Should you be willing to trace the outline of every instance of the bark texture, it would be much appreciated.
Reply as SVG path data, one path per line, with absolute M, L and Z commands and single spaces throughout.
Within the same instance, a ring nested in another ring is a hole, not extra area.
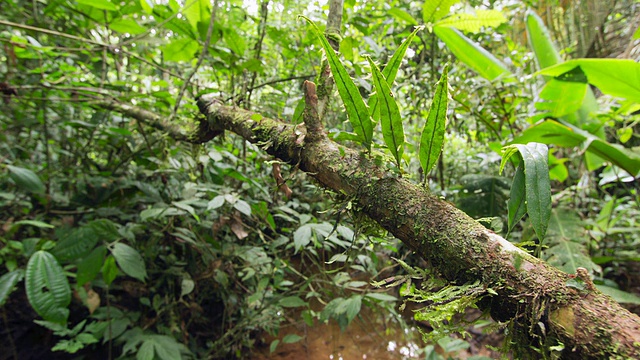
M 424 258 L 445 278 L 458 284 L 479 280 L 484 286 L 498 293 L 480 304 L 490 311 L 494 319 L 502 321 L 513 320 L 514 340 L 527 344 L 564 345 L 563 358 L 587 359 L 640 358 L 640 318 L 624 309 L 619 304 L 590 286 L 583 290 L 567 286 L 567 281 L 576 276 L 564 273 L 531 256 L 484 227 L 451 204 L 430 194 L 421 187 L 380 166 L 386 162 L 375 153 L 369 154 L 339 145 L 322 134 L 307 134 L 305 125 L 292 125 L 276 120 L 254 116 L 252 121 L 252 112 L 223 105 L 206 94 L 197 101 L 201 111 L 208 121 L 200 129 L 210 135 L 229 130 L 254 143 L 259 143 L 271 155 L 298 167 L 312 176 L 323 186 L 350 197 L 362 212 L 366 214 Z

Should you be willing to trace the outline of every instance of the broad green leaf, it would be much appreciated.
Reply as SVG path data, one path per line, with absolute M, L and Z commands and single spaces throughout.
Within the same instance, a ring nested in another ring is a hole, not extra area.
M 640 154 L 637 153 L 616 144 L 610 144 L 596 136 L 567 123 L 563 123 L 553 120 L 547 120 L 524 131 L 519 137 L 514 140 L 514 143 L 519 143 L 538 142 L 546 144 L 552 144 L 563 147 L 574 147 L 579 146 L 586 147 L 588 151 L 622 168 L 631 174 L 636 176 L 640 175 Z
M 234 208 L 242 213 L 247 216 L 251 216 L 251 207 L 246 201 L 242 200 L 238 200 L 234 205 Z
M 595 86 L 603 93 L 635 101 L 640 103 L 640 63 L 631 60 L 623 59 L 573 59 L 557 65 L 540 70 L 538 74 L 557 77 L 561 76 L 572 71 L 578 66 L 586 76 L 589 83 Z
M 275 352 L 275 351 L 277 347 L 280 342 L 280 340 L 278 339 L 274 340 L 273 340 L 270 345 L 270 354 L 274 354 L 272 353 Z
M 599 290 L 606 295 L 612 297 L 616 302 L 623 303 L 640 305 L 640 297 L 634 294 L 614 288 L 609 286 L 603 285 L 595 285 L 598 290 Z
M 155 360 L 154 344 L 153 341 L 147 340 L 142 343 L 142 344 L 136 354 L 136 360 Z
M 393 84 L 397 75 L 398 70 L 409 46 L 419 30 L 423 30 L 424 26 L 419 26 L 406 38 L 395 52 L 387 64 L 382 71 L 382 74 L 386 80 L 390 88 Z M 368 104 L 370 113 L 375 121 L 379 121 L 380 118 L 378 96 L 370 96 Z
M 207 210 L 213 210 L 218 208 L 225 204 L 225 200 L 224 195 L 219 195 L 215 197 L 210 201 L 209 202 L 207 206 Z
M 512 77 L 511 71 L 493 55 L 479 45 L 475 43 L 465 36 L 458 30 L 454 28 L 437 26 L 434 29 L 435 34 L 442 40 L 457 58 L 479 74 L 481 76 L 491 81 L 501 78 L 505 81 Z
M 404 147 L 405 139 L 401 116 L 396 102 L 386 80 L 371 58 L 367 56 L 367 59 L 371 67 L 374 85 L 376 90 L 376 96 L 378 99 L 380 111 L 380 120 L 384 141 L 394 157 L 396 161 L 396 165 L 401 169 L 401 162 L 404 151 Z
M 526 213 L 527 209 L 526 202 L 526 193 L 525 182 L 524 165 L 521 161 L 517 168 L 510 190 L 510 197 L 508 201 L 508 234 L 512 231 L 514 227 Z
M 69 262 L 86 256 L 96 245 L 99 240 L 100 240 L 94 229 L 89 226 L 85 225 L 84 226 L 70 230 L 64 234 L 53 249 L 51 249 L 51 253 L 61 262 Z
M 98 246 L 88 255 L 80 261 L 77 265 L 77 271 L 76 282 L 78 286 L 81 286 L 88 282 L 94 280 L 102 268 L 105 260 L 107 250 L 105 246 Z
M 115 243 L 110 249 L 112 254 L 121 270 L 126 274 L 143 282 L 144 282 L 147 275 L 144 261 L 140 254 L 133 248 L 123 243 Z
M 543 21 L 534 11 L 528 10 L 525 16 L 525 20 L 527 31 L 527 37 L 529 44 L 535 55 L 539 68 L 542 69 L 555 65 L 563 61 L 559 53 L 556 49 L 551 38 L 550 34 Z
M 347 299 L 340 304 L 336 309 L 336 313 L 344 313 L 346 316 L 349 324 L 361 310 L 362 299 L 362 295 L 352 295 Z
M 208 22 L 209 17 L 211 14 L 209 10 L 210 4 L 210 0 L 187 0 L 183 8 L 182 13 L 186 18 L 189 23 L 190 23 L 194 30 L 197 30 L 197 26 L 198 22 Z
M 588 84 L 584 83 L 562 81 L 554 79 L 550 79 L 540 93 L 540 99 L 545 101 L 536 102 L 535 107 L 539 110 L 546 110 L 552 116 L 558 118 L 578 111 L 582 105 L 587 92 Z
M 565 82 L 561 83 L 554 79 L 549 81 L 539 96 L 547 101 L 541 105 L 537 103 L 536 108 L 549 110 L 553 116 L 558 117 L 563 116 L 565 120 L 595 134 L 604 135 L 602 125 L 590 114 L 598 111 L 598 104 L 590 87 L 586 86 L 586 81 L 581 81 L 584 85 L 574 84 L 575 90 Z M 544 69 L 564 61 L 555 47 L 548 31 L 541 18 L 534 12 L 529 10 L 525 16 L 525 20 L 529 44 L 534 52 L 540 69 Z
M 122 33 L 128 33 L 134 35 L 144 33 L 147 29 L 143 26 L 139 25 L 135 20 L 131 19 L 117 19 L 112 22 L 109 25 L 112 30 Z
M 400 8 L 393 8 L 389 10 L 388 9 L 388 14 L 392 15 L 394 17 L 398 20 L 407 24 L 412 25 L 418 25 L 417 21 L 407 12 L 404 10 Z
M 445 130 L 449 97 L 448 86 L 448 73 L 449 65 L 446 64 L 440 79 L 436 86 L 434 97 L 421 135 L 419 158 L 425 177 L 435 165 L 443 147 L 445 135 Z
M 521 154 L 524 165 L 525 183 L 525 193 L 527 212 L 532 225 L 539 240 L 542 243 L 546 233 L 552 209 L 551 204 L 551 194 L 548 164 L 548 149 L 546 145 L 538 143 L 529 143 L 525 145 L 521 144 L 515 144 L 509 146 L 516 146 Z
M 110 255 L 105 259 L 104 264 L 102 268 L 102 272 L 103 278 L 108 287 L 113 281 L 114 281 L 118 273 L 118 268 L 116 264 L 116 261 L 114 257 Z
M 475 14 L 465 13 L 455 14 L 439 21 L 436 23 L 436 27 L 452 27 L 462 31 L 475 33 L 480 31 L 482 27 L 496 27 L 507 21 L 503 13 L 497 10 L 476 10 Z
M 459 0 L 425 0 L 423 4 L 422 12 L 423 20 L 425 24 L 433 23 L 445 16 L 450 12 L 450 7 L 455 4 L 461 1 Z
M 189 204 L 190 200 L 184 200 L 182 201 L 176 201 L 172 202 L 172 205 L 179 209 L 186 211 L 193 216 L 195 220 L 199 223 L 200 223 L 200 219 L 196 212 L 194 208 Z
M 543 259 L 553 266 L 570 274 L 574 274 L 579 267 L 585 268 L 593 272 L 600 272 L 600 267 L 593 262 L 588 254 L 588 250 L 584 244 L 585 230 L 586 225 L 580 218 L 575 211 L 567 208 L 559 208 L 552 211 L 549 223 L 549 230 L 546 238 L 549 247 L 543 250 L 541 255 Z
M 175 338 L 164 335 L 147 335 L 145 342 L 152 342 L 154 349 L 155 353 L 159 359 L 164 360 L 170 360 L 181 359 L 180 350 L 180 345 L 175 339 Z
M 634 38 L 632 39 L 640 39 L 640 26 L 639 26 L 634 33 L 632 37 Z
M 305 224 L 300 227 L 295 231 L 293 236 L 294 238 L 294 246 L 296 251 L 300 249 L 305 247 L 311 240 L 312 233 L 312 229 L 311 224 Z
M 299 341 L 303 339 L 302 337 L 296 334 L 288 334 L 283 338 L 282 343 L 287 344 L 294 343 Z
M 90 6 L 99 9 L 103 10 L 114 11 L 118 9 L 116 5 L 107 0 L 76 0 L 78 4 L 81 4 Z
M 12 224 L 11 227 L 12 229 L 18 226 L 23 225 L 27 225 L 36 227 L 41 228 L 55 228 L 55 226 L 49 224 L 41 221 L 33 220 L 21 220 Z
M 223 39 L 231 51 L 233 51 L 237 56 L 242 57 L 246 50 L 246 41 L 236 30 L 231 28 L 224 29 Z
M 333 49 L 325 37 L 311 20 L 303 16 L 300 16 L 310 24 L 310 29 L 320 41 L 324 50 L 334 78 L 336 86 L 345 106 L 349 120 L 355 132 L 358 136 L 360 142 L 364 145 L 367 150 L 371 151 L 371 146 L 373 131 L 372 122 L 367 108 L 358 89 L 349 75 Z
M 288 308 L 297 307 L 301 307 L 306 306 L 309 304 L 297 296 L 290 296 L 280 299 L 279 302 L 280 306 Z
M 28 169 L 10 165 L 6 165 L 10 172 L 9 174 L 10 178 L 15 182 L 17 186 L 27 191 L 34 193 L 43 194 L 45 191 L 45 186 L 38 176 L 32 171 Z
M 153 0 L 139 0 L 140 5 L 143 10 L 146 14 L 150 14 L 153 12 L 154 2 Z
M 29 302 L 36 312 L 45 320 L 65 325 L 69 314 L 68 306 L 71 301 L 71 290 L 67 279 L 62 268 L 53 255 L 45 251 L 37 251 L 30 257 L 26 270 L 25 288 Z
M 377 300 L 384 301 L 395 301 L 398 299 L 397 298 L 391 295 L 384 293 L 366 293 L 368 294 L 364 295 L 365 297 Z
M 189 61 L 195 58 L 195 53 L 199 50 L 200 46 L 197 41 L 190 38 L 179 38 L 173 40 L 168 44 L 161 48 L 163 55 L 165 61 L 177 62 L 184 61 Z
M 24 275 L 23 269 L 18 269 L 5 274 L 0 277 L 0 307 L 2 307 L 5 303 L 10 294 L 15 290 L 15 287 L 19 281 L 21 281 Z
M 112 242 L 122 238 L 123 236 L 118 232 L 118 228 L 115 223 L 108 219 L 98 219 L 90 222 L 85 225 L 93 230 L 95 235 L 101 240 L 109 242 Z

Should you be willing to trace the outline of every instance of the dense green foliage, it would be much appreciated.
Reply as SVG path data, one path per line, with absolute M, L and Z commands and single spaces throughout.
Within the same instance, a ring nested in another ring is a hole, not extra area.
M 0 91 L 2 95 L 0 118 L 0 301 L 6 335 L 21 326 L 38 326 L 55 335 L 55 341 L 41 345 L 53 351 L 103 353 L 105 358 L 246 358 L 265 332 L 277 338 L 291 311 L 310 327 L 317 321 L 335 321 L 344 329 L 367 306 L 397 319 L 396 295 L 444 305 L 418 320 L 447 320 L 473 303 L 466 295 L 476 287 L 450 288 L 412 267 L 423 265 L 400 244 L 360 215 L 345 196 L 321 190 L 293 165 L 282 164 L 231 133 L 200 145 L 187 142 L 199 115 L 194 100 L 199 94 L 214 92 L 222 101 L 299 124 L 304 104 L 300 82 L 322 78 L 321 60 L 326 56 L 336 85 L 323 120 L 331 138 L 368 151 L 385 151 L 387 166 L 403 176 L 422 183 L 513 242 L 571 274 L 580 266 L 589 269 L 600 287 L 622 302 L 640 303 L 623 282 L 628 264 L 640 261 L 640 235 L 639 152 L 640 66 L 632 60 L 568 59 L 572 49 L 554 49 L 554 36 L 531 8 L 539 2 L 438 1 L 345 2 L 339 52 L 334 52 L 322 31 L 328 5 L 287 1 L 230 1 L 69 0 L 37 1 L 9 0 L 0 4 Z M 158 119 L 129 118 L 105 105 L 112 100 L 152 112 Z M 369 283 L 391 275 L 404 274 L 404 289 L 392 294 Z M 275 340 L 270 348 L 304 339 L 302 333 Z M 430 294 L 409 281 L 423 278 L 425 285 L 444 289 Z M 27 354 L 24 343 L 11 344 L 15 354 Z M 28 318 L 7 320 L 11 307 Z M 428 345 L 422 352 L 437 356 Z M 613 9 L 608 19 L 618 19 Z M 529 38 L 518 35 L 525 28 Z

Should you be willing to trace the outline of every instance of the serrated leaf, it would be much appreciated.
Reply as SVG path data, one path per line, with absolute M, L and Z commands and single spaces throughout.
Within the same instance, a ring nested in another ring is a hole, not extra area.
M 457 3 L 461 0 L 425 0 L 423 5 L 422 12 L 423 19 L 425 24 L 433 23 L 447 15 L 450 11 L 450 7 Z
M 333 75 L 336 86 L 345 106 L 349 120 L 362 145 L 364 145 L 367 150 L 371 151 L 371 146 L 373 131 L 372 123 L 367 106 L 366 106 L 358 89 L 349 75 L 333 49 L 325 37 L 311 20 L 303 16 L 300 16 L 310 24 L 310 28 L 314 35 L 319 39 L 324 50 Z
M 18 269 L 5 274 L 0 277 L 0 307 L 2 307 L 5 303 L 10 294 L 15 290 L 15 287 L 19 281 L 21 281 L 24 275 L 24 271 L 22 269 Z
M 400 46 L 394 53 L 389 61 L 382 71 L 382 75 L 387 79 L 387 84 L 392 87 L 403 59 L 409 46 L 419 30 L 424 29 L 424 26 L 419 26 L 404 40 Z M 370 115 L 375 121 L 379 121 L 380 118 L 378 96 L 370 96 L 368 103 Z
M 552 209 L 551 204 L 551 193 L 549 172 L 548 165 L 548 149 L 546 145 L 538 143 L 529 143 L 526 145 L 520 144 L 516 144 L 524 162 L 525 186 L 527 212 L 532 225 L 539 240 L 542 243 L 546 233 Z
M 445 130 L 449 97 L 448 86 L 448 73 L 449 65 L 447 64 L 444 68 L 440 79 L 436 86 L 434 97 L 428 114 L 426 122 L 422 131 L 419 154 L 419 158 L 425 177 L 435 165 L 443 147 L 445 134 Z
M 51 253 L 44 251 L 37 251 L 30 258 L 26 269 L 25 288 L 29 302 L 36 312 L 44 319 L 51 322 L 65 325 L 69 314 L 68 306 L 71 301 L 71 290 L 67 279 L 62 268 L 55 258 Z
M 401 161 L 404 150 L 405 139 L 401 116 L 396 102 L 386 80 L 371 58 L 367 55 L 367 59 L 371 67 L 374 85 L 376 89 L 376 96 L 380 105 L 380 120 L 384 141 L 390 151 L 396 160 L 396 164 L 401 170 Z
M 475 71 L 481 76 L 491 81 L 501 78 L 507 80 L 511 78 L 513 74 L 505 65 L 489 52 L 465 36 L 457 29 L 448 27 L 436 26 L 434 29 L 435 34 L 441 39 L 458 59 Z
M 112 254 L 121 270 L 126 274 L 143 282 L 144 282 L 147 275 L 144 261 L 140 254 L 133 248 L 123 243 L 115 243 L 110 249 Z
M 9 176 L 16 184 L 16 185 L 24 190 L 34 193 L 43 194 L 45 191 L 45 186 L 39 177 L 32 171 L 28 169 L 10 165 L 6 165 L 9 170 Z
M 508 201 L 508 235 L 513 229 L 513 228 L 527 212 L 526 200 L 524 165 L 522 161 L 518 166 L 510 190 L 510 197 Z
M 94 280 L 102 268 L 105 258 L 107 252 L 106 247 L 102 246 L 98 246 L 88 255 L 78 263 L 77 268 L 77 272 L 76 281 L 78 286 L 81 286 L 88 282 Z
M 464 31 L 475 33 L 480 31 L 482 27 L 496 27 L 507 21 L 503 13 L 497 10 L 476 10 L 475 14 L 465 13 L 455 14 L 437 22 L 436 26 L 441 27 L 452 27 Z

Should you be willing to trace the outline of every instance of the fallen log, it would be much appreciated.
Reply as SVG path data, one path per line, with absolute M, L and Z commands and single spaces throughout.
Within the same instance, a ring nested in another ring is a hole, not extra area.
M 252 143 L 258 144 L 269 154 L 306 172 L 326 188 L 345 195 L 362 211 L 427 261 L 444 279 L 459 284 L 477 281 L 497 295 L 489 296 L 481 304 L 497 321 L 512 321 L 511 333 L 519 357 L 536 357 L 537 352 L 532 347 L 561 345 L 563 359 L 640 358 L 640 319 L 594 287 L 587 273 L 567 274 L 528 254 L 486 228 L 451 204 L 383 167 L 377 155 L 343 146 L 327 138 L 317 114 L 316 105 L 315 86 L 309 82 L 305 84 L 307 105 L 304 113 L 305 124 L 295 125 L 264 117 L 252 112 L 222 104 L 209 94 L 198 98 L 199 109 L 206 118 L 205 124 L 199 129 L 210 134 L 219 134 L 226 130 L 237 134 Z M 583 290 L 566 284 L 576 277 L 584 281 L 586 286 Z

